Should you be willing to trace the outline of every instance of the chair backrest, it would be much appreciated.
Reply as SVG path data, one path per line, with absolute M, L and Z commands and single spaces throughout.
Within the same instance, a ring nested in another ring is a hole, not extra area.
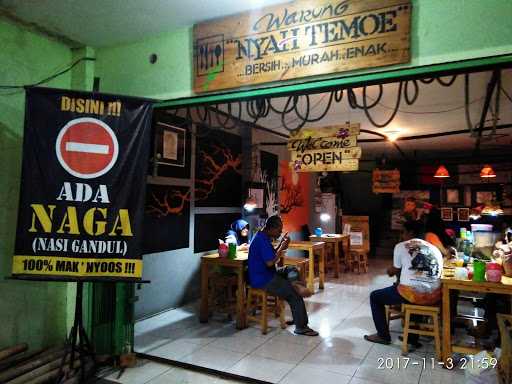
M 347 223 L 350 227 L 350 248 L 353 250 L 361 250 L 366 252 L 370 252 L 370 237 L 369 220 L 369 216 L 354 216 L 342 215 L 342 229 Z
M 306 241 L 310 241 L 310 238 L 311 232 L 308 225 L 306 224 L 305 224 L 301 226 L 301 240 Z
M 502 353 L 499 362 L 499 368 L 498 370 L 501 383 L 510 383 L 512 379 L 512 315 L 497 314 L 498 325 L 500 330 L 501 344 Z

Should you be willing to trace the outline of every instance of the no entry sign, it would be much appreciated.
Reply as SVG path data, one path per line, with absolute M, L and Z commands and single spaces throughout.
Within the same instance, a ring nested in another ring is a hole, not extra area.
M 23 143 L 23 160 L 16 239 L 12 267 L 13 276 L 23 279 L 101 281 L 113 280 L 138 281 L 142 276 L 142 236 L 147 168 L 151 137 L 152 100 L 107 94 L 37 87 L 28 87 L 26 91 L 26 107 Z
M 61 130 L 57 137 L 55 147 L 57 157 L 62 167 L 72 175 L 80 178 L 89 179 L 98 177 L 104 174 L 110 170 L 116 162 L 119 151 L 119 147 L 117 139 L 114 133 L 110 127 L 102 121 L 92 118 L 78 118 L 68 122 Z

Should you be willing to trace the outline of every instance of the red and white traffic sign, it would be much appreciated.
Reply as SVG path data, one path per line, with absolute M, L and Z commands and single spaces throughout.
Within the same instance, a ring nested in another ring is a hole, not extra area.
M 72 175 L 81 178 L 87 179 L 99 177 L 109 171 L 113 166 L 117 159 L 119 151 L 119 145 L 115 134 L 109 126 L 102 121 L 92 118 L 78 118 L 68 122 L 61 130 L 58 135 L 55 146 L 57 158 L 64 169 Z

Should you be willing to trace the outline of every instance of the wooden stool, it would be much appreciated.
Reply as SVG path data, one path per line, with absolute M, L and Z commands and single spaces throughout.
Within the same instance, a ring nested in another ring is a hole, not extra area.
M 238 288 L 238 279 L 236 275 L 215 272 L 210 274 L 209 280 L 210 284 L 209 291 L 209 307 L 212 312 L 226 313 L 229 317 L 236 313 L 236 291 Z
M 247 299 L 247 321 L 251 320 L 259 322 L 262 328 L 262 334 L 266 334 L 268 327 L 268 315 L 269 311 L 273 311 L 275 313 L 276 317 L 279 316 L 281 329 L 285 329 L 286 327 L 284 312 L 284 304 L 281 299 L 266 292 L 266 290 L 249 287 Z M 259 317 L 252 313 L 261 309 L 261 313 Z
M 352 252 L 349 251 L 344 254 L 342 260 L 343 268 L 344 272 L 353 272 L 353 267 Z
M 497 314 L 498 325 L 500 333 L 501 343 L 501 347 L 502 351 L 501 356 L 498 362 L 498 375 L 500 384 L 508 384 L 512 382 L 512 315 Z
M 439 317 L 440 311 L 439 307 L 433 306 L 424 306 L 407 304 L 403 304 L 403 308 L 405 320 L 403 335 L 402 353 L 407 354 L 408 352 L 408 335 L 412 333 L 420 335 L 433 336 L 435 344 L 436 358 L 441 360 L 441 343 L 440 336 Z M 412 323 L 410 320 L 411 315 L 419 315 L 432 318 L 432 324 L 424 323 Z M 411 324 L 416 326 L 419 328 L 410 328 Z
M 368 256 L 367 252 L 361 251 L 351 251 L 351 259 L 352 271 L 356 272 L 356 268 L 358 275 L 362 271 L 365 273 L 369 272 L 368 271 Z
M 403 315 L 402 306 L 400 305 L 385 305 L 385 313 L 387 324 L 389 330 L 389 325 L 390 321 L 398 319 L 402 319 L 402 324 L 403 322 Z
M 336 269 L 335 247 L 339 245 L 336 243 L 327 243 L 326 241 L 325 250 L 325 272 L 326 274 L 330 272 L 331 271 L 335 273 Z M 341 259 L 340 262 L 341 264 Z

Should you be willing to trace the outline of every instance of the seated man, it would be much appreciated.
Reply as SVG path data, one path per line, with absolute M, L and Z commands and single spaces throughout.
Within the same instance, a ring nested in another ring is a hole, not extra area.
M 264 227 L 253 239 L 249 248 L 248 263 L 248 268 L 249 280 L 251 287 L 264 289 L 270 293 L 279 297 L 287 301 L 290 306 L 295 327 L 294 333 L 301 335 L 314 336 L 318 336 L 317 332 L 308 327 L 308 318 L 303 298 L 297 291 L 292 284 L 286 277 L 286 273 L 281 273 L 276 268 L 276 264 L 282 256 L 287 248 L 290 240 L 286 233 L 275 250 L 272 245 L 272 241 L 280 237 L 282 231 L 283 225 L 279 216 L 272 216 L 267 219 Z
M 373 319 L 377 333 L 363 336 L 367 341 L 384 344 L 389 344 L 391 339 L 385 315 L 385 305 L 411 304 L 424 305 L 433 305 L 441 300 L 441 275 L 443 267 L 443 257 L 438 248 L 427 242 L 418 238 L 421 226 L 417 221 L 407 221 L 403 226 L 402 241 L 394 247 L 393 266 L 388 269 L 388 276 L 394 276 L 400 274 L 400 283 L 389 287 L 371 292 L 370 301 Z M 408 343 L 414 345 L 418 345 L 418 334 L 409 334 Z

